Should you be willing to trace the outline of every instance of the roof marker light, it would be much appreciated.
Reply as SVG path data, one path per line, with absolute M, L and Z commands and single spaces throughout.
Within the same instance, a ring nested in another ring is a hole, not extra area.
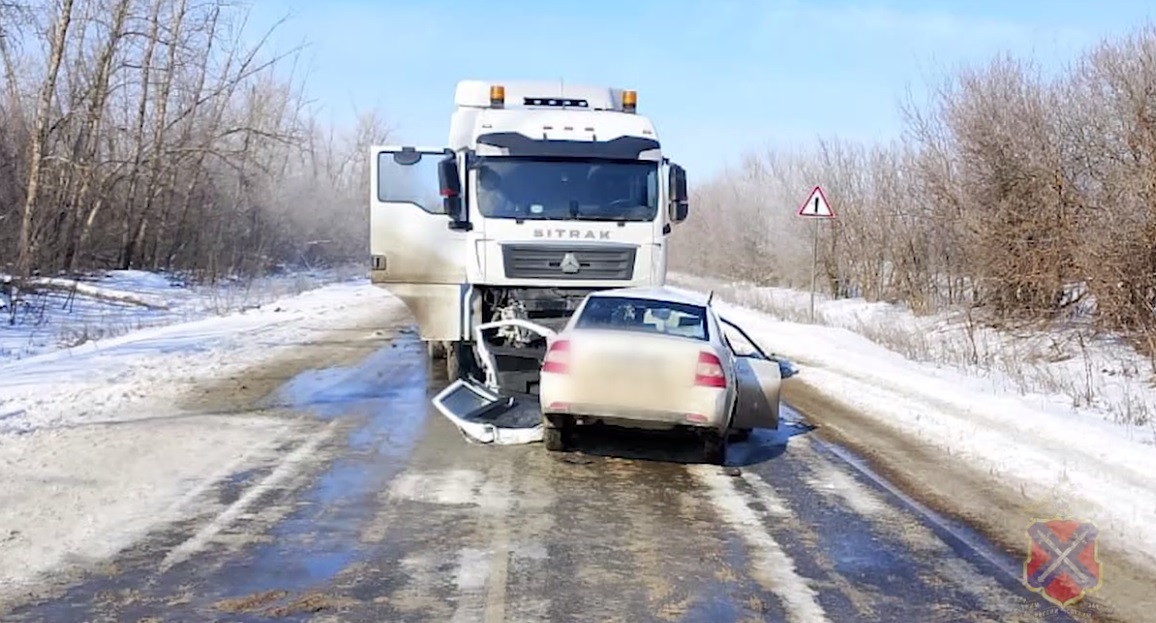
M 630 113 L 636 112 L 637 104 L 637 92 L 633 90 L 625 90 L 622 94 L 622 102 L 624 111 Z
M 498 108 L 504 107 L 505 93 L 504 85 L 490 85 L 490 102 L 491 106 Z

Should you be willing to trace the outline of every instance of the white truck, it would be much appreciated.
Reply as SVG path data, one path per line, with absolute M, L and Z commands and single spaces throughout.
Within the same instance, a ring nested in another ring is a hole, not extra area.
M 370 218 L 371 279 L 403 300 L 419 324 L 421 337 L 434 357 L 444 356 L 449 380 L 475 380 L 504 393 L 534 395 L 546 344 L 540 327 L 560 328 L 589 291 L 665 284 L 668 234 L 688 215 L 686 172 L 663 155 L 653 122 L 638 112 L 636 91 L 561 83 L 463 80 L 457 84 L 447 147 L 373 146 Z

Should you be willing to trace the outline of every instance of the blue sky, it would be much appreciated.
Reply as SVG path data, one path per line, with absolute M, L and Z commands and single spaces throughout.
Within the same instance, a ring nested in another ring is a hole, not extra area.
M 272 43 L 282 49 L 308 39 L 309 92 L 333 122 L 347 123 L 359 109 L 379 108 L 407 144 L 444 144 L 455 85 L 459 79 L 557 79 L 632 88 L 639 92 L 639 111 L 654 118 L 666 153 L 700 180 L 747 151 L 773 145 L 804 145 L 820 136 L 867 140 L 894 138 L 902 129 L 897 105 L 908 89 L 921 98 L 928 81 L 957 65 L 979 63 L 1002 51 L 1032 56 L 1047 67 L 1057 67 L 1105 36 L 1121 33 L 1152 17 L 1151 3 L 1140 0 L 980 0 L 966 1 L 862 0 L 664 1 L 554 0 L 489 2 L 461 0 L 254 0 L 252 26 L 263 29 L 288 14 Z

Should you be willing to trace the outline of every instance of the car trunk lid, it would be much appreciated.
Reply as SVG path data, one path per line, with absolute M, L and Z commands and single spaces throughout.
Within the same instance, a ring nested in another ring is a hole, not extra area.
M 570 339 L 570 376 L 576 393 L 584 403 L 603 404 L 635 408 L 678 409 L 685 391 L 693 388 L 699 352 L 710 349 L 709 344 L 702 341 L 666 336 L 642 335 L 620 331 L 587 330 L 573 334 Z

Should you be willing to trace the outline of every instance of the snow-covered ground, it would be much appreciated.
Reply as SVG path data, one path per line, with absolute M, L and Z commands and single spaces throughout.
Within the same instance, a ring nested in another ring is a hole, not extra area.
M 215 313 L 214 295 L 171 288 L 155 277 L 122 274 L 115 288 L 106 282 L 98 296 L 105 300 L 110 290 L 164 299 L 172 316 L 146 315 L 136 324 L 113 323 L 118 328 L 170 323 L 54 351 L 49 337 L 38 353 L 0 363 L 0 595 L 20 586 L 63 562 L 93 560 L 109 556 L 155 527 L 189 515 L 206 487 L 248 464 L 272 456 L 278 445 L 311 433 L 291 418 L 182 411 L 181 398 L 192 388 L 236 375 L 344 329 L 356 332 L 382 322 L 383 314 L 404 309 L 397 300 L 362 279 L 329 284 L 228 315 L 172 324 L 177 319 Z M 102 304 L 88 299 L 84 308 L 100 327 L 112 315 Z M 56 314 L 53 327 L 64 328 L 76 317 Z M 275 290 L 265 289 L 259 297 L 273 299 Z M 366 341 L 379 339 L 364 329 Z M 120 318 L 139 318 L 127 312 Z
M 913 440 L 940 449 L 945 460 L 964 461 L 1046 507 L 1064 506 L 1076 518 L 1095 521 L 1102 531 L 1101 542 L 1120 551 L 1136 552 L 1148 565 L 1156 561 L 1156 425 L 1149 416 L 1156 401 L 1156 391 L 1150 387 L 1151 370 L 1140 355 L 1117 343 L 1081 340 L 1073 333 L 1007 335 L 947 316 L 917 317 L 892 305 L 816 298 L 816 324 L 809 324 L 809 293 L 775 288 L 762 288 L 679 275 L 672 277 L 671 284 L 703 291 L 714 289 L 717 307 L 767 348 L 796 362 L 802 373 L 797 378 Z
M 58 278 L 40 278 L 32 281 L 33 290 L 17 291 L 16 301 L 12 301 L 3 285 L 9 278 L 0 274 L 0 363 L 36 355 L 87 342 L 115 337 L 137 329 L 160 326 L 249 309 L 291 294 L 297 294 L 350 275 L 349 268 L 272 276 L 245 281 L 232 279 L 210 286 L 187 285 L 179 277 L 138 270 L 111 271 L 81 280 Z
M 1065 330 L 1004 332 L 987 327 L 977 318 L 970 319 L 963 313 L 916 316 L 899 306 L 856 299 L 831 300 L 820 294 L 816 297 L 815 324 L 851 331 L 914 361 L 984 378 L 986 390 L 1015 393 L 1037 405 L 1079 407 L 1079 413 L 1122 424 L 1125 432 L 1132 438 L 1156 444 L 1156 393 L 1153 389 L 1153 363 L 1134 350 L 1107 336 L 1092 336 L 1088 328 L 1070 325 Z M 809 293 L 789 289 L 722 283 L 678 274 L 676 281 L 703 291 L 713 288 L 725 301 L 769 313 L 778 319 L 809 324 Z

